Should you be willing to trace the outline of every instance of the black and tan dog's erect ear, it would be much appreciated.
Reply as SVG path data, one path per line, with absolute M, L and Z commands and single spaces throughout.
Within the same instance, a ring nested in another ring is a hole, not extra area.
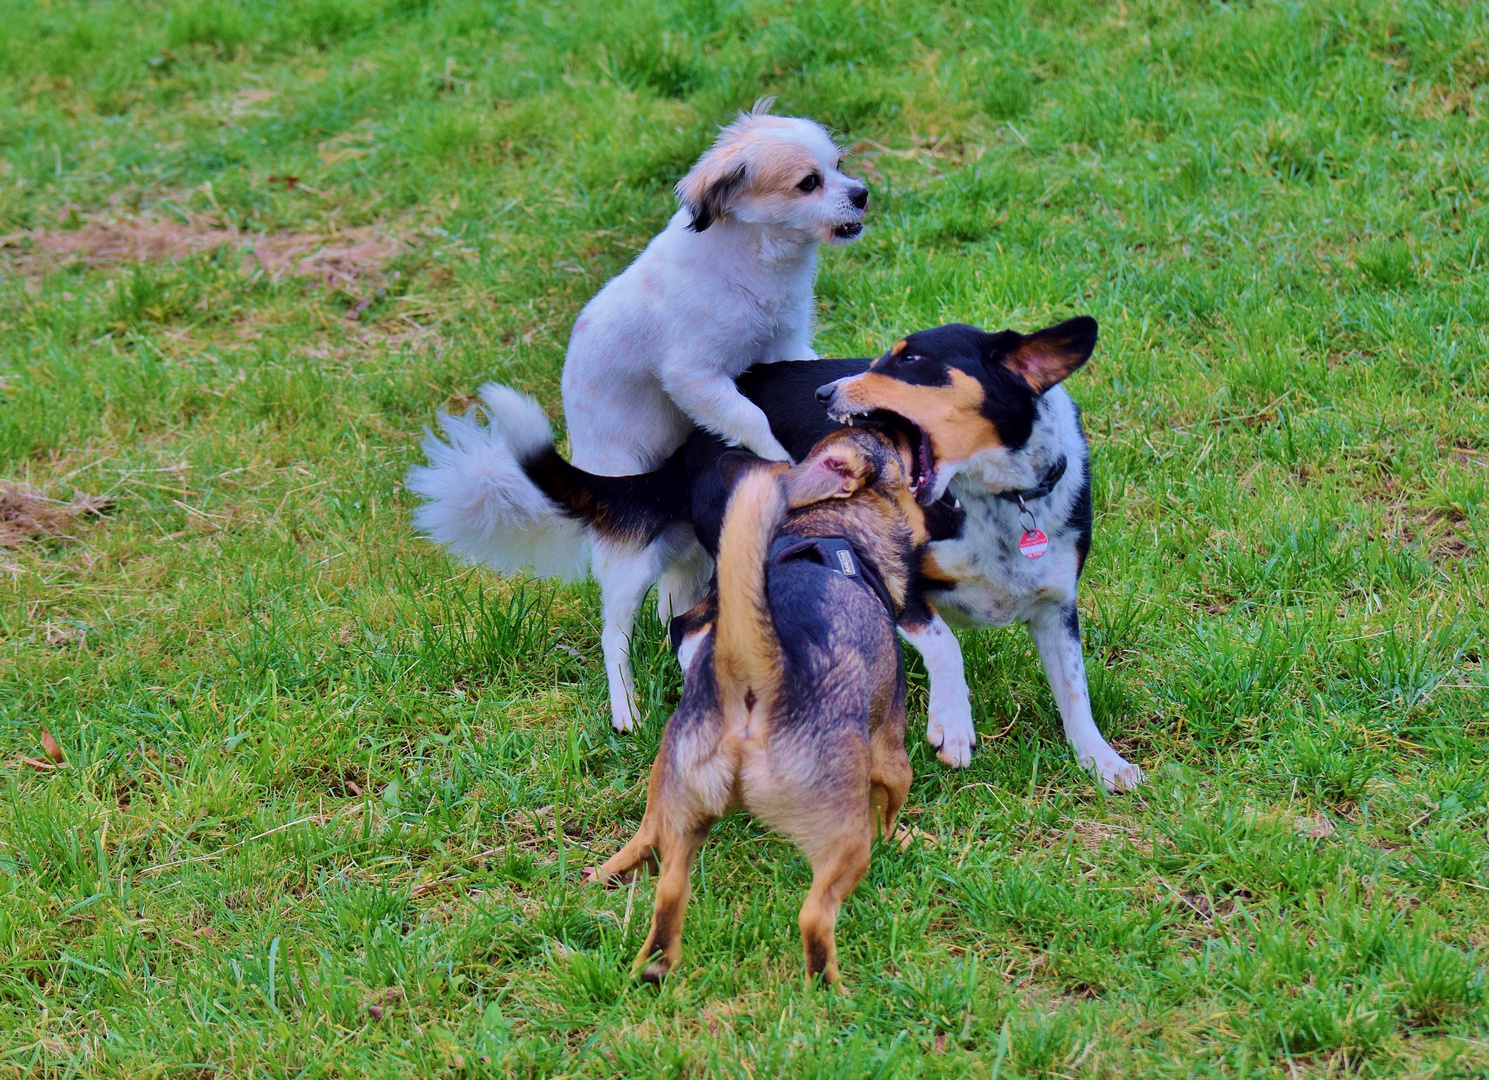
M 1096 320 L 1088 316 L 1079 316 L 1023 337 L 1005 353 L 1002 361 L 1005 366 L 1025 379 L 1036 394 L 1042 394 L 1072 374 L 1088 360 L 1096 344 L 1098 329 Z
M 858 447 L 843 441 L 836 441 L 819 448 L 801 463 L 787 470 L 782 477 L 786 490 L 789 509 L 794 510 L 823 500 L 848 498 L 876 479 L 876 465 Z
M 735 196 L 745 187 L 746 167 L 735 147 L 727 146 L 710 150 L 676 186 L 676 194 L 691 219 L 689 227 L 696 232 L 703 232 L 717 219 L 724 215 Z

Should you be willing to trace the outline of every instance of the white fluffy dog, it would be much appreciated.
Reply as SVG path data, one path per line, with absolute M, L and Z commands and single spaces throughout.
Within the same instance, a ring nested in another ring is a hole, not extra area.
M 773 116 L 768 98 L 735 119 L 675 188 L 682 207 L 635 261 L 588 302 L 574 325 L 561 382 L 573 465 L 601 475 L 631 475 L 651 471 L 684 443 L 695 424 L 769 459 L 789 460 L 760 409 L 737 391 L 733 379 L 754 363 L 811 358 L 818 245 L 850 242 L 859 235 L 868 198 L 866 185 L 841 171 L 843 152 L 822 126 L 808 119 Z M 512 453 L 502 436 L 523 438 L 522 416 L 507 416 L 507 398 L 487 394 L 492 426 L 441 418 L 453 445 L 426 439 L 432 466 L 411 472 L 410 487 L 431 499 L 414 518 L 421 531 L 467 558 L 509 572 L 529 566 L 541 573 L 582 574 L 588 544 L 580 528 L 548 505 L 507 490 Z M 627 651 L 635 615 L 650 586 L 662 578 L 658 608 L 664 618 L 693 605 L 712 570 L 707 557 L 686 527 L 639 549 L 594 541 L 592 565 L 604 599 L 602 639 L 614 726 L 627 731 L 638 717 Z

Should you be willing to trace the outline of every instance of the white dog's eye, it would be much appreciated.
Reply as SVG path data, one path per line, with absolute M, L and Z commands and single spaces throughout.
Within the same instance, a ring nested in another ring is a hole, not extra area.
M 811 193 L 821 186 L 821 177 L 816 173 L 812 173 L 799 182 L 797 186 L 798 190 L 804 193 Z

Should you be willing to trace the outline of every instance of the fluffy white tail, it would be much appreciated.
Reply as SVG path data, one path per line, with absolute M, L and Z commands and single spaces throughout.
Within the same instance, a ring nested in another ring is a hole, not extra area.
M 427 429 L 423 447 L 431 463 L 409 469 L 406 487 L 429 500 L 413 514 L 415 529 L 461 558 L 508 574 L 528 570 L 539 576 L 576 580 L 587 572 L 590 555 L 583 523 L 569 516 L 531 481 L 522 466 L 551 451 L 553 440 L 548 418 L 535 400 L 507 387 L 489 383 L 480 394 L 490 421 L 486 426 L 471 416 L 454 417 L 441 412 L 437 420 L 448 442 Z

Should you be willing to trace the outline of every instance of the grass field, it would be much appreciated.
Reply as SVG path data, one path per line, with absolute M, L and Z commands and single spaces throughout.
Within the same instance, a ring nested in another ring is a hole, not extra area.
M 136 1076 L 1489 1076 L 1489 679 L 1484 666 L 1489 529 L 1489 7 L 1464 0 L 862 2 L 235 0 L 0 0 L 0 481 L 0 862 L 0 1076 Z M 1073 764 L 1027 635 L 1016 629 L 964 635 L 982 745 L 966 773 L 941 768 L 923 742 L 925 676 L 912 666 L 910 844 L 883 845 L 838 925 L 846 992 L 804 987 L 795 918 L 809 875 L 794 849 L 741 818 L 721 824 L 700 862 L 680 973 L 657 992 L 625 979 L 650 909 L 650 883 L 606 893 L 579 885 L 578 867 L 609 855 L 640 819 L 645 774 L 680 681 L 654 619 L 633 644 L 648 720 L 629 738 L 609 730 L 594 590 L 504 579 L 458 566 L 412 535 L 402 479 L 424 425 L 493 377 L 537 393 L 554 412 L 566 333 L 581 304 L 667 220 L 673 183 L 733 111 L 764 93 L 837 129 L 874 192 L 866 238 L 823 259 L 818 346 L 824 354 L 875 354 L 902 332 L 952 319 L 1028 330 L 1081 311 L 1101 320 L 1097 356 L 1070 384 L 1092 435 L 1097 530 L 1082 605 L 1098 723 L 1152 780 L 1136 795 L 1104 798 Z

